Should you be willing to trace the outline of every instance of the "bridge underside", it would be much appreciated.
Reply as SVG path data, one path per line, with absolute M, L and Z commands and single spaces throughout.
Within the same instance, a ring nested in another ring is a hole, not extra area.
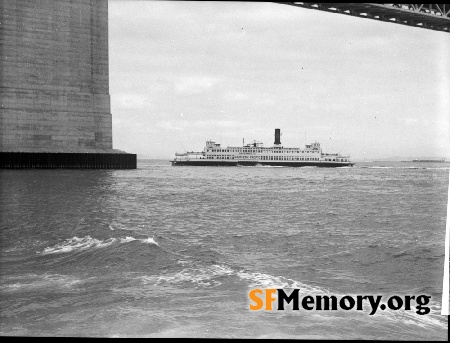
M 348 15 L 382 21 L 439 31 L 450 32 L 450 4 L 387 4 L 365 3 L 319 3 L 297 2 L 281 2 L 285 4 L 300 7 Z

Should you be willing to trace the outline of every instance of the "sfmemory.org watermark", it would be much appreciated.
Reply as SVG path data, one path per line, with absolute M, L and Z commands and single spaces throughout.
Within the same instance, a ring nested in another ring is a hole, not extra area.
M 394 310 L 401 310 L 399 309 L 410 310 L 413 305 L 418 315 L 427 315 L 431 310 L 427 306 L 432 296 L 422 295 L 415 296 L 413 295 L 406 295 L 402 296 L 394 295 L 389 297 L 386 303 L 381 303 L 383 295 L 346 295 L 339 297 L 331 295 L 308 295 L 301 297 L 299 294 L 300 289 L 293 289 L 291 293 L 287 294 L 284 289 L 252 289 L 249 293 L 249 297 L 252 303 L 249 306 L 250 310 L 256 311 L 264 309 L 270 311 L 274 308 L 273 303 L 276 302 L 277 306 L 276 310 L 285 310 L 285 305 L 292 304 L 292 310 L 300 310 L 300 305 L 302 309 L 309 311 L 314 310 L 363 310 L 363 304 L 370 305 L 371 309 L 370 315 L 374 315 L 378 309 L 383 311 L 387 309 Z

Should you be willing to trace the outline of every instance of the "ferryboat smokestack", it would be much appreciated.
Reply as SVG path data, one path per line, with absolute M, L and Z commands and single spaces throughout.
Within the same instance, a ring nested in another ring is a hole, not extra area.
M 280 145 L 281 144 L 280 140 L 281 132 L 280 134 L 280 129 L 275 129 L 275 140 L 274 144 L 276 145 Z

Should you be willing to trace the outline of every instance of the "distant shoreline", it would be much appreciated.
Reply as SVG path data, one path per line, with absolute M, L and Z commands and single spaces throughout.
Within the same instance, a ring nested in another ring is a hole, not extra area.
M 441 163 L 447 163 L 450 161 L 440 160 L 410 160 L 406 161 L 400 161 L 403 162 L 424 162 Z

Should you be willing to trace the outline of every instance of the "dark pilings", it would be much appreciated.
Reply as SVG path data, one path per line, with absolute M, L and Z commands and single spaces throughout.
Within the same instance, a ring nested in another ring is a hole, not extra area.
M 0 152 L 0 169 L 20 169 L 27 168 L 50 169 L 60 168 L 73 169 L 136 169 L 136 154 L 128 154 L 88 153 L 33 153 L 11 152 Z

